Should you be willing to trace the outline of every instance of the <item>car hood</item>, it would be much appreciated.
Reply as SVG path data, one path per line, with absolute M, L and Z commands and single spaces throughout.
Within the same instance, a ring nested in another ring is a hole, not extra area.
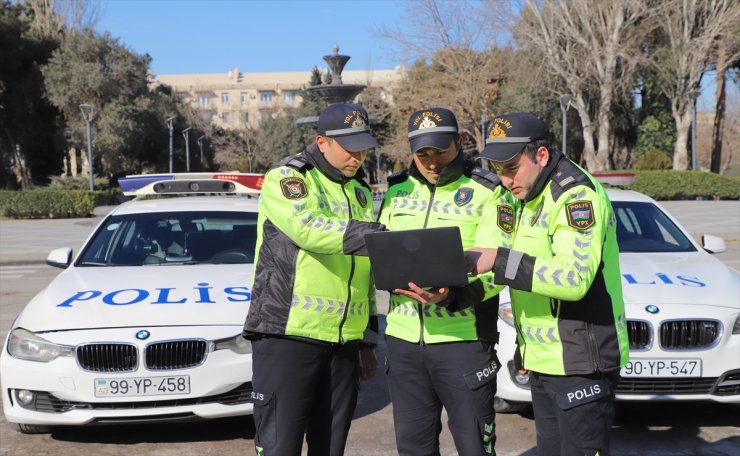
M 620 253 L 620 266 L 622 277 L 623 292 L 625 303 L 644 304 L 709 304 L 733 308 L 740 308 L 740 302 L 736 299 L 740 291 L 740 274 L 709 255 L 698 252 L 689 252 L 685 253 Z
M 251 297 L 252 264 L 222 265 L 183 265 L 132 267 L 71 267 L 55 278 L 48 287 L 35 296 L 18 318 L 15 325 L 36 332 L 83 329 L 138 326 L 223 325 L 240 325 L 244 322 Z

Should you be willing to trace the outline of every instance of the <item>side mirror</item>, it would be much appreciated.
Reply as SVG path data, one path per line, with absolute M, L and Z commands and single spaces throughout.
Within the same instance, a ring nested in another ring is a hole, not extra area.
M 69 247 L 62 247 L 54 250 L 50 252 L 46 260 L 46 263 L 51 266 L 66 269 L 71 262 L 73 249 Z
M 727 251 L 725 241 L 722 237 L 711 235 L 706 234 L 701 237 L 702 246 L 708 253 L 719 253 Z

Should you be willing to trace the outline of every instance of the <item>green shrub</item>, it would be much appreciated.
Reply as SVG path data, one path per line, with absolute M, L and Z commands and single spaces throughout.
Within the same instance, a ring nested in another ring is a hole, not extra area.
M 699 171 L 650 170 L 638 171 L 618 171 L 623 172 L 634 172 L 636 176 L 634 182 L 626 188 L 643 193 L 657 200 L 682 200 L 702 198 L 709 199 L 718 199 L 735 200 L 740 199 L 740 177 L 720 175 L 712 173 Z
M 671 157 L 666 153 L 657 149 L 650 149 L 637 159 L 633 166 L 637 170 L 656 170 L 671 169 L 672 165 Z
M 108 191 L 68 190 L 42 189 L 16 191 L 8 190 L 0 190 L 0 216 L 10 218 L 63 218 L 84 217 L 93 216 L 93 209 L 97 206 L 115 204 L 114 192 Z

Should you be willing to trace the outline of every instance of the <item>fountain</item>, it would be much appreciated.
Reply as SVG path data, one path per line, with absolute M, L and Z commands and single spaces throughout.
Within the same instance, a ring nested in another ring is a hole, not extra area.
M 306 90 L 315 94 L 317 97 L 330 103 L 350 102 L 361 92 L 367 87 L 365 85 L 357 84 L 345 84 L 343 83 L 341 74 L 347 62 L 351 57 L 347 55 L 339 54 L 339 46 L 335 44 L 332 49 L 334 54 L 324 56 L 323 59 L 329 65 L 331 72 L 331 77 L 330 82 L 313 86 L 309 86 Z M 318 121 L 318 116 L 309 116 L 297 119 L 295 124 L 316 124 Z

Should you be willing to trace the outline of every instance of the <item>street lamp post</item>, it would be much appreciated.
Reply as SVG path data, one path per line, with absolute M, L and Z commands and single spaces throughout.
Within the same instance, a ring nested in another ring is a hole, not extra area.
M 376 163 L 376 184 L 380 184 L 381 183 L 380 172 L 381 171 L 380 166 L 380 154 L 377 148 L 375 149 Z
M 206 136 L 204 135 L 201 136 L 197 138 L 197 142 L 199 146 L 200 152 L 200 163 L 202 167 L 203 161 L 203 142 Z
M 89 186 L 90 191 L 94 191 L 94 177 L 93 162 L 91 142 L 91 125 L 92 117 L 94 113 L 94 107 L 89 104 L 80 104 L 80 109 L 84 120 L 86 124 L 87 134 L 88 155 L 89 177 Z
M 174 120 L 177 116 L 172 116 L 166 119 L 166 123 L 168 124 L 169 134 L 169 173 L 173 173 L 173 128 Z
M 566 150 L 567 140 L 567 112 L 571 98 L 571 95 L 567 94 L 563 94 L 558 98 L 562 114 L 562 151 L 563 155 L 567 156 Z
M 696 101 L 701 92 L 695 89 L 689 92 L 689 97 L 692 105 L 691 128 L 691 170 L 697 170 L 696 147 L 696 132 L 697 128 L 696 121 Z
M 185 140 L 186 158 L 186 172 L 190 172 L 189 146 L 189 131 L 190 131 L 192 127 L 188 127 L 182 131 L 183 136 Z

